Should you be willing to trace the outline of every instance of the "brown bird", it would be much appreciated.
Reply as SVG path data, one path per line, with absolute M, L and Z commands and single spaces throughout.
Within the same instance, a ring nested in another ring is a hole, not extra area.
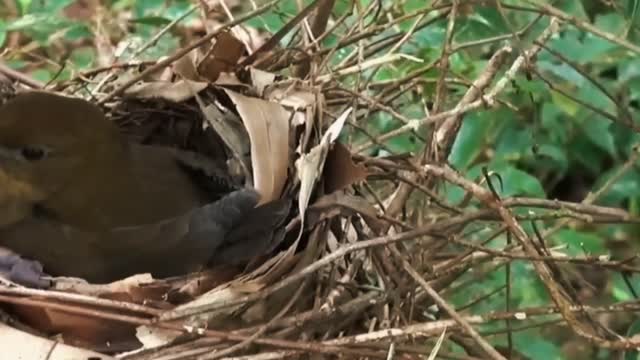
M 190 171 L 195 155 L 180 152 L 174 149 L 128 143 L 112 122 L 107 119 L 98 107 L 86 101 L 42 92 L 31 92 L 18 95 L 0 108 L 0 245 L 24 257 L 35 260 L 43 265 L 45 272 L 52 275 L 81 277 L 91 282 L 110 282 L 133 274 L 149 272 L 158 277 L 178 275 L 199 270 L 210 264 L 237 263 L 270 250 L 271 237 L 264 235 L 286 216 L 289 208 L 287 201 L 274 202 L 255 208 L 260 196 L 252 189 L 239 189 L 221 197 L 198 185 Z M 25 267 L 24 262 L 18 266 L 15 255 L 9 259 L 7 272 L 21 278 L 17 270 Z

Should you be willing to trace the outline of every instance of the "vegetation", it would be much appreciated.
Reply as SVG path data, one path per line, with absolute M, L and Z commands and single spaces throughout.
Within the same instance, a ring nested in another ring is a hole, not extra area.
M 300 80 L 322 93 L 327 111 L 334 119 L 348 106 L 355 108 L 341 134 L 357 160 L 370 166 L 367 182 L 354 185 L 355 193 L 384 206 L 398 233 L 485 209 L 491 213 L 441 230 L 430 239 L 388 246 L 398 276 L 374 260 L 346 281 L 358 291 L 367 286 L 390 291 L 398 297 L 385 300 L 388 324 L 372 324 L 372 329 L 399 328 L 452 316 L 440 306 L 435 314 L 425 290 L 407 268 L 415 269 L 453 308 L 479 331 L 479 336 L 505 356 L 538 359 L 634 359 L 638 354 L 625 350 L 639 346 L 627 343 L 640 329 L 635 315 L 640 268 L 637 261 L 640 202 L 640 3 L 634 0 L 608 1 L 571 0 L 439 1 L 410 0 L 396 1 L 325 1 L 320 13 L 332 8 L 328 23 L 312 38 L 306 29 L 315 24 L 298 22 L 252 66 Z M 0 43 L 3 64 L 38 82 L 62 90 L 99 68 L 105 74 L 168 56 L 230 20 L 223 7 L 213 5 L 206 17 L 201 3 L 184 0 L 97 1 L 47 0 L 4 0 L 0 12 Z M 243 24 L 253 51 L 293 20 L 310 1 L 281 0 L 274 3 L 226 2 L 235 19 L 254 12 Z M 427 354 L 435 348 L 444 359 L 465 355 L 488 358 L 481 345 L 461 327 L 453 323 L 442 346 L 436 345 L 441 329 L 399 346 L 399 351 L 409 355 L 418 347 Z M 569 304 L 591 306 L 588 316 L 568 308 Z M 325 331 L 332 340 L 341 331 L 352 334 L 347 326 Z M 349 262 L 334 270 L 348 275 Z M 393 256 L 399 250 L 410 266 Z M 322 285 L 323 297 L 335 285 Z M 612 332 L 629 337 L 622 340 L 611 336 Z M 114 89 L 106 87 L 97 99 Z M 549 286 L 562 292 L 555 296 Z M 401 284 L 411 283 L 409 292 Z

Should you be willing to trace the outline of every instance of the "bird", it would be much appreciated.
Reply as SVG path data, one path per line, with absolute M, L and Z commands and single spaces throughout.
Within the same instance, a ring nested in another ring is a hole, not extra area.
M 13 274 L 23 282 L 31 275 L 16 274 L 16 269 L 34 269 L 32 285 L 41 287 L 43 283 L 38 271 L 42 268 L 44 275 L 78 277 L 93 283 L 108 283 L 134 274 L 147 273 L 160 278 L 186 274 L 214 265 L 240 263 L 272 249 L 269 230 L 281 223 L 288 213 L 290 202 L 283 199 L 257 206 L 261 198 L 256 190 L 231 184 L 223 177 L 207 172 L 209 186 L 203 186 L 199 155 L 167 147 L 131 143 L 98 106 L 86 100 L 42 91 L 31 91 L 18 94 L 0 107 L 0 246 L 9 250 L 11 255 L 3 272 Z M 16 261 L 16 255 L 28 262 L 26 266 Z

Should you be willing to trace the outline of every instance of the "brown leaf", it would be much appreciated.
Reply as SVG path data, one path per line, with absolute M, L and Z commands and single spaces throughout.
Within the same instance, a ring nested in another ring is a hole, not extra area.
M 207 83 L 188 80 L 179 80 L 175 82 L 163 81 L 148 82 L 135 85 L 128 89 L 125 93 L 127 95 L 143 98 L 161 98 L 175 102 L 181 102 L 191 98 L 196 94 L 207 87 Z
M 234 103 L 249 135 L 251 142 L 251 154 L 254 186 L 261 195 L 261 204 L 279 198 L 287 178 L 287 174 L 290 156 L 289 151 L 289 114 L 281 105 L 260 99 L 245 96 L 227 89 L 224 90 Z
M 204 115 L 207 122 L 215 131 L 220 137 L 231 152 L 237 164 L 241 169 L 247 179 L 252 178 L 250 173 L 251 165 L 248 155 L 251 151 L 251 142 L 246 129 L 240 120 L 233 113 L 229 111 L 225 113 L 218 109 L 215 104 L 205 104 L 199 96 L 195 96 L 201 110 Z
M 85 348 L 100 349 L 107 348 L 107 344 L 111 344 L 113 350 L 126 351 L 131 350 L 138 345 L 135 336 L 135 326 L 117 321 L 79 315 L 53 309 L 22 305 L 12 305 L 11 309 L 23 322 L 31 327 L 47 334 L 60 334 L 66 343 Z M 0 341 L 4 344 L 4 340 L 0 336 Z M 54 303 L 53 299 L 48 301 Z
M 340 191 L 331 194 L 323 196 L 311 205 L 308 210 L 308 218 L 309 226 L 323 220 L 340 215 L 347 216 L 360 215 L 371 229 L 377 234 L 380 234 L 385 227 L 385 223 L 379 219 L 377 210 L 364 198 L 357 196 L 349 195 Z
M 195 64 L 197 63 L 199 54 L 199 49 L 194 49 L 186 55 L 180 58 L 173 63 L 171 67 L 173 72 L 181 77 L 186 80 L 197 81 L 199 82 L 203 80 L 199 75 Z
M 304 215 L 310 199 L 314 184 L 319 177 L 324 166 L 329 147 L 337 138 L 342 129 L 347 118 L 353 109 L 349 108 L 328 128 L 320 143 L 313 148 L 307 153 L 302 155 L 296 162 L 297 174 L 301 184 L 298 202 L 300 216 L 304 221 Z
M 287 109 L 291 108 L 295 111 L 292 122 L 293 126 L 306 125 L 306 134 L 310 135 L 313 119 L 313 114 L 306 111 L 314 109 L 324 102 L 322 94 L 317 94 L 309 90 L 303 88 L 293 87 L 283 84 L 277 84 L 274 86 L 268 87 L 265 92 L 265 98 L 271 101 L 274 101 L 282 105 Z M 306 146 L 306 140 L 303 145 Z
M 216 81 L 222 72 L 229 72 L 233 71 L 238 62 L 238 61 L 245 51 L 245 45 L 228 32 L 222 32 L 217 37 L 216 42 L 209 54 L 203 58 L 198 65 L 197 69 L 200 76 L 212 82 Z
M 356 165 L 352 159 L 351 153 L 341 142 L 336 142 L 328 154 L 324 170 L 323 177 L 325 181 L 326 191 L 329 193 L 342 189 L 350 185 L 365 180 L 368 174 L 365 166 L 361 164 Z
M 263 96 L 265 88 L 273 83 L 276 77 L 274 73 L 269 72 L 255 68 L 251 67 L 250 69 L 251 81 L 259 96 Z
M 0 342 L 2 345 L 2 350 L 3 356 L 9 356 L 13 359 L 30 360 L 40 360 L 44 359 L 53 360 L 79 360 L 89 359 L 116 360 L 113 357 L 82 349 L 35 336 L 12 328 L 7 325 L 0 323 Z

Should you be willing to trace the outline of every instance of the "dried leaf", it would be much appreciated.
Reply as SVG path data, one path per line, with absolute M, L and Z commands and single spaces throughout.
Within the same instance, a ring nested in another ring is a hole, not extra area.
M 257 91 L 259 96 L 263 96 L 266 87 L 273 84 L 276 77 L 275 73 L 271 73 L 266 71 L 251 67 L 250 70 L 252 84 Z
M 371 229 L 377 234 L 381 233 L 385 227 L 385 223 L 379 219 L 377 210 L 364 198 L 347 194 L 343 192 L 338 191 L 331 194 L 323 196 L 315 201 L 308 209 L 308 220 L 309 224 L 313 224 L 322 220 L 340 215 L 347 216 L 360 215 Z
M 224 90 L 234 103 L 251 139 L 251 155 L 253 171 L 254 186 L 261 195 L 261 204 L 279 198 L 286 180 L 289 162 L 289 114 L 281 105 L 260 99 L 245 96 L 227 89 Z
M 215 82 L 216 85 L 227 86 L 239 86 L 246 87 L 246 84 L 239 80 L 235 74 L 236 73 L 230 73 L 224 72 L 220 74 L 218 78 Z
M 92 351 L 81 349 L 57 342 L 35 336 L 12 328 L 4 324 L 0 323 L 0 343 L 2 343 L 2 353 L 6 356 L 10 355 L 11 359 L 30 360 L 40 360 L 44 359 L 53 360 L 82 360 L 89 359 L 116 360 L 113 357 L 97 353 Z
M 302 155 L 296 162 L 297 174 L 301 184 L 298 204 L 301 218 L 304 222 L 304 215 L 310 199 L 314 184 L 318 179 L 323 168 L 326 157 L 330 146 L 337 138 L 342 129 L 347 118 L 353 109 L 349 108 L 331 125 L 323 136 L 320 143 L 313 148 L 307 153 Z
M 136 347 L 135 329 L 133 325 L 112 320 L 95 318 L 48 308 L 43 308 L 24 305 L 12 305 L 12 310 L 25 324 L 44 333 L 51 334 L 59 334 L 66 343 L 87 348 L 105 348 L 110 345 L 112 349 L 125 350 L 130 350 Z M 4 340 L 0 336 L 0 340 L 4 345 Z
M 191 98 L 196 94 L 206 88 L 209 84 L 202 82 L 198 82 L 187 80 L 181 80 L 174 82 L 163 82 L 159 81 L 143 83 L 135 85 L 128 89 L 124 94 L 141 98 L 161 98 L 175 102 L 181 102 Z
M 161 328 L 145 326 L 141 326 L 136 329 L 136 337 L 143 345 L 142 349 L 137 349 L 136 352 L 152 348 L 161 346 L 169 343 L 182 334 L 182 332 L 178 331 Z
M 342 189 L 350 185 L 364 180 L 367 176 L 367 171 L 365 166 L 361 164 L 356 165 L 353 161 L 351 153 L 344 145 L 337 141 L 331 149 L 328 154 L 324 170 L 324 176 L 326 191 L 329 193 Z
M 198 49 L 194 49 L 186 55 L 180 58 L 173 63 L 172 66 L 173 73 L 179 75 L 182 79 L 200 82 L 203 80 L 199 75 L 195 64 L 197 63 L 198 59 Z
M 231 28 L 231 31 L 235 37 L 244 43 L 246 48 L 250 54 L 257 50 L 266 42 L 267 38 L 270 34 L 265 31 L 262 35 L 256 28 L 240 24 Z
M 288 88 L 284 89 L 280 88 L 272 88 L 266 95 L 267 99 L 277 102 L 283 105 L 283 106 L 292 108 L 295 110 L 302 110 L 308 107 L 313 107 L 316 103 L 316 95 L 309 91 L 301 89 L 292 89 Z
M 217 133 L 229 149 L 240 166 L 246 178 L 251 179 L 253 178 L 250 171 L 251 165 L 248 156 L 251 150 L 251 143 L 247 131 L 240 121 L 231 112 L 223 113 L 219 110 L 215 104 L 211 104 L 205 105 L 200 96 L 195 96 L 201 110 L 204 115 L 207 122 Z
M 295 126 L 306 124 L 309 131 L 313 120 L 312 114 L 307 113 L 307 109 L 315 109 L 317 104 L 321 103 L 324 101 L 321 94 L 317 95 L 308 90 L 288 87 L 284 88 L 276 86 L 268 88 L 265 97 L 270 100 L 277 102 L 289 109 L 290 108 L 295 112 L 293 117 L 292 124 Z M 312 132 L 308 131 L 305 133 L 309 134 Z
M 222 32 L 217 37 L 216 42 L 212 50 L 198 65 L 198 74 L 202 77 L 212 82 L 216 81 L 222 72 L 230 72 L 234 69 L 238 62 L 238 61 L 245 51 L 245 45 L 228 32 Z

